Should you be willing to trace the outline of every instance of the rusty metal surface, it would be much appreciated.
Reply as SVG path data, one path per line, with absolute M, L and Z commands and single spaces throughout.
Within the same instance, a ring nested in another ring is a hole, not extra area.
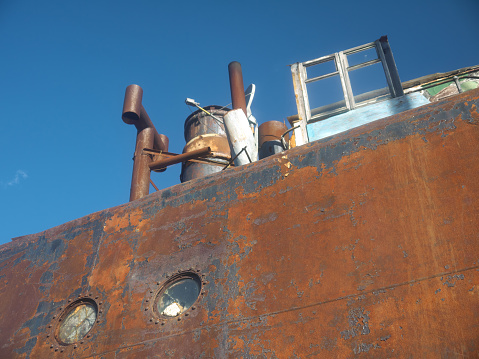
M 260 148 L 264 142 L 276 140 L 281 140 L 281 136 L 288 130 L 287 126 L 282 122 L 278 121 L 269 121 L 260 125 L 258 129 L 258 144 Z M 284 139 L 287 140 L 287 137 Z
M 204 135 L 201 135 L 194 138 L 187 143 L 183 149 L 183 153 L 190 152 L 201 148 L 210 147 L 213 157 L 217 157 L 225 159 L 231 159 L 231 154 L 229 144 L 227 138 L 223 136 L 215 134 L 208 134 Z
M 212 150 L 208 147 L 207 147 L 185 153 L 159 160 L 149 163 L 150 170 L 158 170 L 174 164 L 180 163 L 182 162 L 201 157 L 210 155 Z
M 283 152 L 285 150 L 283 141 L 282 140 L 282 136 L 286 133 L 288 129 L 286 125 L 279 121 L 269 121 L 260 125 L 258 129 L 258 135 L 259 157 L 261 159 L 263 159 L 277 153 Z M 286 143 L 288 138 L 285 138 Z M 288 137 L 290 135 L 285 135 Z
M 208 106 L 207 111 L 220 120 L 220 121 L 200 110 L 193 112 L 185 121 L 184 132 L 187 143 L 183 149 L 183 153 L 197 150 L 201 148 L 209 147 L 212 153 L 207 159 L 211 160 L 218 159 L 226 164 L 231 157 L 231 153 L 224 126 L 223 119 L 229 109 L 217 106 Z M 221 171 L 223 167 L 219 167 L 217 164 L 197 163 L 187 162 L 182 164 L 180 179 L 182 183 L 196 178 L 200 178 Z
M 146 127 L 137 133 L 136 146 L 133 160 L 134 160 L 130 193 L 130 201 L 133 201 L 148 195 L 149 191 L 150 177 L 150 170 L 149 165 L 152 160 L 151 156 L 143 151 L 144 149 L 153 147 L 154 139 L 154 129 L 150 127 Z
M 224 124 L 219 122 L 215 119 L 209 115 L 200 110 L 197 110 L 188 116 L 185 121 L 184 128 L 184 136 L 187 143 L 194 138 L 201 135 L 210 134 L 214 133 L 226 137 L 226 133 L 225 131 Z M 224 116 L 230 109 L 222 107 L 215 105 L 211 105 L 204 108 L 209 112 L 217 117 L 222 120 Z
M 142 358 L 159 356 L 165 358 L 308 358 L 312 357 L 437 358 L 477 357 L 479 353 L 479 165 L 476 154 L 479 147 L 479 90 L 475 90 L 396 115 L 331 138 L 311 143 L 251 164 L 221 172 L 216 178 L 198 179 L 160 191 L 133 202 L 99 212 L 34 235 L 24 237 L 0 247 L 0 309 L 2 358 Z M 158 290 L 173 274 L 187 270 L 202 274 L 203 288 L 195 307 L 178 318 L 164 319 L 155 312 L 153 303 Z M 60 315 L 69 301 L 81 297 L 94 299 L 101 311 L 89 337 L 74 345 L 62 346 L 54 338 Z
M 228 66 L 229 76 L 231 96 L 232 100 L 232 105 L 233 109 L 242 109 L 245 115 L 247 116 L 247 112 L 245 95 L 245 91 L 243 81 L 242 70 L 240 62 L 233 61 Z
M 180 177 L 180 181 L 183 183 L 191 180 L 207 176 L 220 172 L 221 172 L 224 167 L 227 166 L 227 162 L 221 166 L 219 165 L 214 165 L 196 162 L 189 161 L 182 164 L 182 169 Z
M 126 89 L 123 107 L 122 116 L 123 121 L 128 124 L 134 124 L 138 131 L 140 131 L 148 127 L 152 128 L 154 132 L 154 148 L 163 151 L 168 151 L 169 141 L 168 136 L 158 133 L 146 111 L 142 104 L 142 97 L 143 91 L 140 86 L 134 84 L 128 86 Z

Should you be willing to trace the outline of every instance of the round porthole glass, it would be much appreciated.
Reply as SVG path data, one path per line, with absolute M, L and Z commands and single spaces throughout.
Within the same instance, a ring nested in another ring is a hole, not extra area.
M 77 301 L 67 308 L 63 316 L 57 333 L 57 337 L 62 344 L 72 344 L 81 340 L 93 327 L 97 318 L 97 311 L 98 311 L 96 303 L 92 300 L 84 300 L 86 299 Z
M 197 299 L 201 291 L 201 280 L 195 273 L 183 273 L 174 277 L 164 285 L 164 286 L 157 296 L 156 305 L 156 309 L 158 310 L 159 314 L 168 317 L 174 317 L 180 315 L 192 306 Z

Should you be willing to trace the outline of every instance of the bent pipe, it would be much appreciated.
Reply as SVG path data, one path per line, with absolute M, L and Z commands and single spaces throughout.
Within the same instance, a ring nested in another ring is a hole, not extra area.
M 168 152 L 169 142 L 168 136 L 158 133 L 142 104 L 142 100 L 143 90 L 139 85 L 133 84 L 126 88 L 124 101 L 122 115 L 122 120 L 128 124 L 134 124 L 138 131 L 139 132 L 145 128 L 152 128 L 154 135 L 154 149 Z

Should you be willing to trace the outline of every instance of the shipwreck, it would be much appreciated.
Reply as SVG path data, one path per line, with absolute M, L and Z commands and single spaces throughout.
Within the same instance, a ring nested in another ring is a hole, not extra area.
M 203 106 L 190 97 L 185 101 L 196 110 L 185 120 L 185 146 L 182 154 L 168 152 L 168 137 L 157 132 L 142 103 L 142 87 L 135 85 L 127 87 L 122 114 L 123 121 L 136 127 L 137 133 L 130 201 L 36 234 L 16 238 L 0 247 L 1 358 L 340 358 L 363 357 L 435 358 L 478 357 L 479 351 L 479 118 L 478 66 L 401 82 L 387 37 L 344 51 L 291 65 L 297 110 L 286 122 L 274 121 L 258 124 L 250 108 L 255 85 L 244 88 L 240 63 L 232 62 L 229 69 L 233 107 Z M 388 86 L 357 95 L 349 75 L 369 66 L 380 66 Z M 343 100 L 312 109 L 310 85 L 328 79 L 338 79 L 343 93 Z M 181 184 L 150 193 L 151 171 L 160 172 L 175 164 L 182 165 Z M 375 57 L 355 64 L 350 60 L 361 51 L 372 51 Z M 314 67 L 329 64 L 333 70 L 312 76 Z

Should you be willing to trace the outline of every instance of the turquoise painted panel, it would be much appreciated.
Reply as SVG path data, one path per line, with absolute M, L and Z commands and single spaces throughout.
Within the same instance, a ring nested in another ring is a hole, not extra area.
M 355 109 L 348 112 L 313 123 L 307 124 L 307 130 L 309 141 L 313 141 L 325 138 L 351 129 L 401 112 L 428 104 L 429 100 L 419 93 L 413 93 L 401 97 L 392 99 L 375 104 Z

